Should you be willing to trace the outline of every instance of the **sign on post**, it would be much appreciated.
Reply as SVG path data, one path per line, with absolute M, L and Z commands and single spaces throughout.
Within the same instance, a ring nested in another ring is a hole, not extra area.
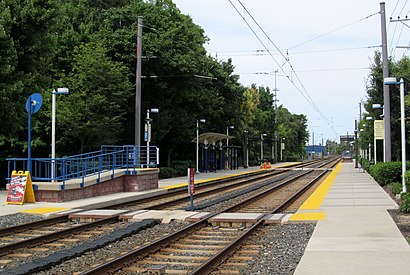
M 35 203 L 35 198 L 31 178 L 29 171 L 12 171 L 12 173 L 7 195 L 6 204 L 17 204 L 21 205 L 25 202 Z
M 195 174 L 195 168 L 188 168 L 188 193 L 191 194 L 195 194 L 194 176 Z
M 188 167 L 188 192 L 190 195 L 190 210 L 193 211 L 194 209 L 193 196 L 195 193 L 194 178 L 195 172 L 195 168 L 190 167 L 189 169 Z
M 374 123 L 374 139 L 379 140 L 381 139 L 382 141 L 384 138 L 384 121 L 382 120 L 375 120 Z

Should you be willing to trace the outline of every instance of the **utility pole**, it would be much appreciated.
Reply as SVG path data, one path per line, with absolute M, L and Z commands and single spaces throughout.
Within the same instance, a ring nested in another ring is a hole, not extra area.
M 383 84 L 384 104 L 384 162 L 391 162 L 391 133 L 390 104 L 390 100 L 389 85 Z M 383 76 L 383 79 L 389 76 L 389 65 L 387 43 L 386 24 L 385 3 L 381 1 L 380 5 L 381 23 L 382 49 Z
M 137 54 L 136 77 L 136 87 L 135 110 L 135 145 L 137 149 L 138 150 L 141 144 L 140 140 L 141 132 L 141 66 L 142 44 L 142 16 L 138 16 L 138 24 L 137 45 L 136 54 Z
M 274 97 L 275 97 L 274 101 L 275 119 L 275 125 L 274 142 L 274 161 L 276 164 L 278 160 L 277 159 L 278 152 L 277 145 L 278 140 L 277 139 L 277 123 L 278 119 L 277 104 L 277 90 L 278 92 L 277 86 L 276 75 L 278 71 L 279 70 L 275 70 L 275 80 Z

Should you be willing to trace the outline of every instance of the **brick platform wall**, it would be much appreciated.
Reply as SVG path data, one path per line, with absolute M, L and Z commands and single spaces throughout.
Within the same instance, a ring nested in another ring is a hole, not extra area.
M 83 188 L 56 191 L 54 190 L 35 190 L 35 198 L 37 202 L 61 202 L 82 199 L 122 192 L 133 192 L 144 191 L 158 188 L 158 173 L 148 173 L 150 174 L 131 175 L 127 175 L 116 178 L 90 186 Z

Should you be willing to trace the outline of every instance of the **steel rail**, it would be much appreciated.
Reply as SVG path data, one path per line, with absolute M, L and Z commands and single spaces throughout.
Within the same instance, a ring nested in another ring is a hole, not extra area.
M 188 274 L 193 275 L 197 275 L 204 274 L 204 275 L 208 274 L 215 268 L 223 261 L 235 252 L 249 236 L 262 226 L 264 225 L 265 219 L 263 216 L 262 218 L 240 236 L 224 248 L 209 259 L 204 263 Z
M 280 183 L 269 188 L 263 192 L 254 195 L 241 201 L 240 203 L 232 206 L 230 206 L 224 209 L 223 212 L 229 212 L 239 208 L 243 205 L 250 202 L 251 201 L 256 200 L 261 197 L 266 196 L 268 192 L 269 193 L 274 191 L 284 186 L 297 179 L 302 177 L 315 171 L 316 170 L 306 170 L 298 174 L 293 177 L 287 179 Z M 318 167 L 322 167 L 327 164 L 326 163 L 322 164 Z
M 157 240 L 149 244 L 143 246 L 135 250 L 88 270 L 81 273 L 81 275 L 104 274 L 115 273 L 120 269 L 131 264 L 139 259 L 144 257 L 155 251 L 160 249 L 170 243 L 191 232 L 203 225 L 206 224 L 208 219 L 224 212 L 226 212 L 231 208 L 228 208 L 218 213 L 210 214 L 199 221 L 187 226 L 181 230 Z M 219 265 L 221 261 L 226 258 L 231 254 L 242 244 L 244 240 L 264 224 L 267 215 L 265 215 L 249 229 L 223 249 L 189 274 L 208 274 L 209 271 Z M 308 170 L 301 174 L 291 179 L 294 179 L 310 173 L 314 170 Z
M 0 230 L 0 237 L 3 237 L 12 234 L 19 233 L 25 231 L 31 230 L 51 225 L 62 222 L 67 222 L 68 220 L 68 214 L 64 215 L 63 215 L 47 219 L 41 220 L 36 221 L 18 225 L 2 228 Z
M 196 269 L 188 274 L 193 275 L 204 275 L 208 274 L 212 271 L 224 261 L 230 257 L 240 246 L 243 242 L 247 238 L 254 232 L 264 224 L 266 219 L 267 219 L 268 215 L 265 215 L 247 231 L 245 232 L 237 239 L 204 263 L 196 268 Z M 271 213 L 272 214 L 279 212 L 282 209 L 291 201 L 295 200 L 309 187 L 314 183 L 320 179 L 324 174 L 329 172 L 325 170 L 318 176 L 313 180 L 306 185 L 302 190 L 293 195 L 289 199 L 284 202 L 278 207 L 274 209 Z M 332 167 L 337 164 L 341 160 L 338 160 Z M 245 203 L 243 201 L 237 205 Z
M 78 233 L 91 228 L 99 226 L 105 224 L 118 221 L 119 215 L 102 219 L 70 228 L 44 235 L 20 241 L 20 242 L 13 243 L 0 247 L 0 257 L 16 251 L 14 250 L 27 247 L 31 247 L 45 243 L 54 241 L 66 236 L 72 235 L 74 233 Z
M 317 176 L 308 183 L 301 189 L 297 192 L 291 197 L 284 202 L 279 206 L 272 211 L 272 215 L 274 213 L 276 213 L 284 209 L 289 206 L 289 205 L 295 201 L 301 196 L 313 185 L 322 178 L 325 174 L 329 173 L 329 170 L 325 170 Z M 338 161 L 334 163 L 331 167 L 332 168 L 338 163 L 340 162 L 340 158 Z
M 198 228 L 207 223 L 207 219 L 218 214 L 210 214 L 209 216 L 182 229 L 169 235 L 141 247 L 135 250 L 93 268 L 79 274 L 85 275 L 109 273 L 121 268 L 126 265 L 130 264 L 136 260 L 136 258 L 140 258 L 161 248 L 166 244 L 173 241 Z

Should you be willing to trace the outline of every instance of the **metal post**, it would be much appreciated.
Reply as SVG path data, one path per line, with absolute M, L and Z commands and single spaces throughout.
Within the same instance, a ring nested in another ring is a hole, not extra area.
M 147 113 L 147 117 L 146 115 L 147 121 L 147 168 L 149 168 L 150 150 L 149 150 L 151 134 L 150 127 L 150 111 L 148 108 Z
M 32 174 L 31 171 L 31 119 L 33 107 L 32 98 L 30 95 L 29 99 L 30 103 L 30 107 L 28 113 L 28 159 L 27 168 L 30 174 Z
M 199 123 L 204 123 L 207 121 L 204 119 L 199 119 L 198 121 L 197 119 L 196 130 L 196 162 L 195 173 L 199 173 Z
M 196 168 L 196 173 L 199 173 L 199 120 L 197 120 L 196 129 L 196 163 L 195 170 Z
M 401 133 L 402 153 L 402 193 L 406 193 L 407 192 L 405 175 L 406 171 L 406 143 L 405 122 L 405 104 L 404 83 L 403 79 L 400 79 L 400 93 L 401 113 Z
M 355 128 L 354 132 L 355 136 L 355 168 L 358 168 L 358 156 L 359 158 L 358 154 L 359 150 L 358 152 L 358 130 L 357 132 L 358 124 L 356 119 L 355 122 Z
M 137 48 L 136 52 L 137 54 L 136 77 L 136 89 L 135 110 L 135 146 L 139 149 L 141 142 L 140 143 L 141 119 L 141 66 L 142 44 L 142 16 L 138 16 L 138 25 L 137 44 Z M 137 163 L 135 164 L 138 164 L 138 160 Z
M 54 181 L 55 175 L 55 137 L 56 119 L 56 92 L 57 91 L 53 90 L 52 95 L 52 142 L 51 161 L 52 164 L 51 169 L 51 177 L 52 181 Z
M 377 162 L 377 148 L 376 144 L 377 142 L 376 138 L 374 138 L 374 164 L 378 163 Z
M 390 103 L 389 86 L 385 84 L 383 85 L 384 105 L 384 162 L 391 162 L 391 136 L 390 107 Z M 382 49 L 383 76 L 383 78 L 389 77 L 389 65 L 387 43 L 386 24 L 385 3 L 381 1 L 380 5 L 381 23 Z
M 260 153 L 261 152 L 260 154 L 261 158 L 261 164 L 263 160 L 263 134 L 261 134 L 261 146 L 260 151 L 261 149 Z

